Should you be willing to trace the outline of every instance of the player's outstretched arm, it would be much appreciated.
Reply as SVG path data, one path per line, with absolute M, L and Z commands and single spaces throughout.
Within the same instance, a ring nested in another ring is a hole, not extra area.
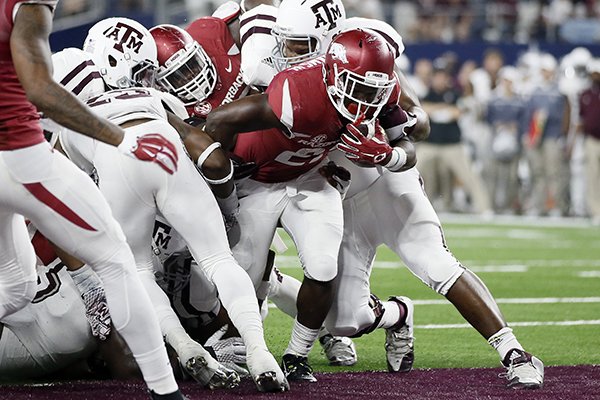
M 29 101 L 48 117 L 68 128 L 107 143 L 117 146 L 123 139 L 123 130 L 119 127 L 94 115 L 90 110 L 73 95 L 53 80 L 51 56 L 48 40 L 52 27 L 52 11 L 47 5 L 23 4 L 19 9 L 15 18 L 14 25 L 10 40 L 10 44 L 13 61 L 19 80 L 25 91 Z
M 413 89 L 403 73 L 396 67 L 395 71 L 397 75 L 400 86 L 402 88 L 399 101 L 399 106 L 411 116 L 416 118 L 416 123 L 412 128 L 408 136 L 413 142 L 418 142 L 424 140 L 429 136 L 430 128 L 429 118 L 427 114 L 424 110 L 416 93 Z
M 286 129 L 268 103 L 268 96 L 265 94 L 258 94 L 242 98 L 228 104 L 220 106 L 214 110 L 208 115 L 206 124 L 204 130 L 216 141 L 221 143 L 226 150 L 230 150 L 233 146 L 235 142 L 235 138 L 238 133 L 248 132 L 266 129 L 275 128 Z

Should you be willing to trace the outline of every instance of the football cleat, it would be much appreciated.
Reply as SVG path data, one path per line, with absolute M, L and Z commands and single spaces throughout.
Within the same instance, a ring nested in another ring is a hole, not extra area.
M 516 389 L 537 389 L 543 387 L 544 375 L 544 365 L 542 361 L 536 357 L 520 349 L 511 349 L 502 362 L 506 369 L 505 373 L 500 374 L 500 377 L 506 378 L 509 382 L 507 386 Z
M 353 366 L 357 361 L 357 356 L 354 343 L 350 338 L 334 336 L 330 334 L 327 334 L 318 339 L 326 356 L 329 361 L 329 364 L 333 366 Z
M 207 360 L 201 356 L 197 356 L 187 360 L 183 367 L 185 372 L 202 385 L 210 389 L 230 389 L 238 386 L 240 381 L 239 375 L 234 371 L 219 364 L 217 368 L 209 368 Z
M 389 372 L 408 372 L 412 370 L 414 359 L 414 345 L 413 324 L 414 306 L 412 302 L 409 298 L 402 296 L 392 296 L 389 300 L 406 306 L 407 314 L 402 325 L 386 329 L 386 339 L 385 344 L 387 367 Z
M 257 388 L 261 392 L 281 392 L 289 390 L 289 384 L 283 372 L 270 352 L 265 349 L 258 349 L 247 353 L 247 366 Z
M 285 375 L 289 381 L 296 381 L 315 382 L 318 380 L 314 377 L 312 368 L 308 362 L 307 357 L 298 356 L 293 354 L 284 354 L 282 358 L 282 368 Z
M 152 400 L 188 400 L 187 396 L 182 395 L 180 391 L 178 390 L 176 391 L 168 394 L 160 395 L 154 392 L 155 391 L 150 391 L 150 395 Z

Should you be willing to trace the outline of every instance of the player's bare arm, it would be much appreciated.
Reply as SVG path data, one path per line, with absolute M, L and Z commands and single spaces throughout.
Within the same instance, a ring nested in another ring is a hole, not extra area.
M 427 114 L 424 110 L 416 93 L 410 85 L 404 74 L 397 68 L 395 70 L 400 87 L 402 88 L 399 101 L 399 105 L 410 115 L 416 118 L 417 122 L 409 133 L 409 138 L 414 142 L 418 142 L 424 140 L 429 136 L 430 130 L 429 118 Z
M 52 13 L 50 8 L 46 6 L 23 4 L 18 10 L 10 40 L 12 57 L 19 80 L 26 92 L 28 98 L 40 111 L 60 124 L 68 128 L 112 145 L 118 145 L 123 140 L 123 130 L 117 126 L 97 117 L 73 95 L 53 80 L 51 54 L 47 39 L 51 31 L 52 23 Z
M 240 133 L 273 128 L 286 129 L 279 119 L 273 111 L 268 103 L 268 98 L 266 94 L 259 94 L 248 96 L 217 108 L 208 115 L 206 124 L 204 130 L 216 141 L 220 142 L 225 150 L 230 150 L 234 146 L 236 134 Z
M 178 132 L 188 153 L 197 165 L 200 158 L 215 141 L 205 132 L 199 127 L 195 127 L 188 124 L 172 113 L 168 112 L 168 121 Z M 217 148 L 208 152 L 206 158 L 202 162 L 200 167 L 204 176 L 209 179 L 217 181 L 221 180 L 226 177 L 231 173 L 231 164 L 229 159 L 222 149 Z M 213 191 L 216 196 L 223 198 L 227 197 L 233 190 L 233 180 L 231 178 L 222 184 L 211 185 Z

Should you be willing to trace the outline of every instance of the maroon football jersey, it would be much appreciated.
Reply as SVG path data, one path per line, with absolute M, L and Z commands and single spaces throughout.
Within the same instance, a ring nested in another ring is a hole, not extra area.
M 18 79 L 13 62 L 10 47 L 10 38 L 13 27 L 13 18 L 16 8 L 22 3 L 46 5 L 54 9 L 58 0 L 0 0 L 0 124 L 0 150 L 12 150 L 26 147 L 40 143 L 44 141 L 43 131 L 39 123 L 39 116 L 36 107 L 28 101 L 25 92 Z
M 213 92 L 207 99 L 187 107 L 188 113 L 192 117 L 206 118 L 209 112 L 220 105 L 229 103 L 247 93 L 249 89 L 244 83 L 240 69 L 241 54 L 224 20 L 212 17 L 203 17 L 196 20 L 185 29 L 202 47 L 211 59 L 216 68 L 218 79 Z
M 246 161 L 254 161 L 260 168 L 252 178 L 262 182 L 283 182 L 294 179 L 310 170 L 325 158 L 330 149 L 337 143 L 344 125 L 328 96 L 322 72 L 324 58 L 320 57 L 283 71 L 275 76 L 267 89 L 268 101 L 273 111 L 288 129 L 283 132 L 280 128 L 246 133 L 238 135 L 234 153 Z

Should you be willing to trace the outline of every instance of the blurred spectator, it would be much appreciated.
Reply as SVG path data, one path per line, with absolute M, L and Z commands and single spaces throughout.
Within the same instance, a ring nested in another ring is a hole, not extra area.
M 427 94 L 431 83 L 431 79 L 433 71 L 433 66 L 432 61 L 428 59 L 423 58 L 415 61 L 414 67 L 414 74 L 409 77 L 409 81 L 412 87 L 418 95 L 419 99 L 423 99 Z
M 521 150 L 521 137 L 526 128 L 526 122 L 525 118 L 526 104 L 525 100 L 515 92 L 515 88 L 520 82 L 519 72 L 514 66 L 504 66 L 499 73 L 499 81 L 497 86 L 494 90 L 488 104 L 486 112 L 486 118 L 492 129 L 491 157 L 492 161 L 490 189 L 495 212 L 517 214 L 521 212 L 521 203 L 519 196 L 518 166 Z
M 568 190 L 569 184 L 569 167 L 566 141 L 569 130 L 570 118 L 570 107 L 567 97 L 559 91 L 556 74 L 557 62 L 551 54 L 544 54 L 539 58 L 542 81 L 532 92 L 527 104 L 528 133 L 523 138 L 530 170 L 532 185 L 530 196 L 530 203 L 527 211 L 528 215 L 567 215 L 569 210 Z
M 498 48 L 492 47 L 485 50 L 481 67 L 476 69 L 470 74 L 469 79 L 473 87 L 473 96 L 481 109 L 485 108 L 490 98 L 498 80 L 498 74 L 500 70 L 504 65 L 504 55 Z M 488 122 L 482 117 L 482 113 L 478 113 L 471 123 L 471 129 L 476 133 L 468 136 L 474 145 L 475 155 L 480 172 L 487 189 L 490 194 L 493 190 L 492 183 L 493 171 L 493 158 L 491 155 L 491 128 Z
M 570 151 L 570 168 L 571 172 L 570 185 L 571 215 L 578 216 L 583 216 L 587 215 L 586 183 L 584 153 L 584 139 L 583 135 L 578 135 L 576 130 L 580 121 L 579 112 L 579 98 L 583 90 L 587 89 L 590 84 L 589 75 L 586 69 L 589 62 L 594 58 L 588 49 L 581 47 L 577 47 L 561 59 L 560 68 L 559 88 L 561 92 L 567 96 L 571 105 L 571 126 L 569 136 L 568 144 Z
M 58 3 L 58 6 L 56 11 L 56 15 L 60 17 L 73 16 L 85 12 L 89 10 L 92 2 L 91 0 L 63 0 Z
M 577 130 L 585 135 L 585 160 L 587 183 L 587 202 L 589 211 L 592 221 L 595 225 L 600 225 L 600 59 L 595 59 L 588 63 L 588 70 L 592 82 L 592 86 L 581 94 L 579 101 L 579 112 L 581 120 Z
M 460 95 L 453 86 L 452 79 L 445 65 L 434 62 L 434 69 L 429 92 L 423 100 L 423 107 L 430 117 L 431 125 L 431 133 L 427 140 L 419 143 L 417 148 L 419 160 L 419 169 L 423 177 L 426 190 L 433 202 L 445 185 L 449 183 L 447 176 L 449 171 L 470 198 L 472 209 L 475 213 L 491 214 L 491 207 L 488 195 L 483 186 L 480 178 L 472 168 L 471 163 L 461 139 L 461 132 L 457 121 L 460 115 L 460 111 L 456 104 Z M 452 200 L 447 193 L 442 199 L 446 202 L 446 208 L 450 206 Z

